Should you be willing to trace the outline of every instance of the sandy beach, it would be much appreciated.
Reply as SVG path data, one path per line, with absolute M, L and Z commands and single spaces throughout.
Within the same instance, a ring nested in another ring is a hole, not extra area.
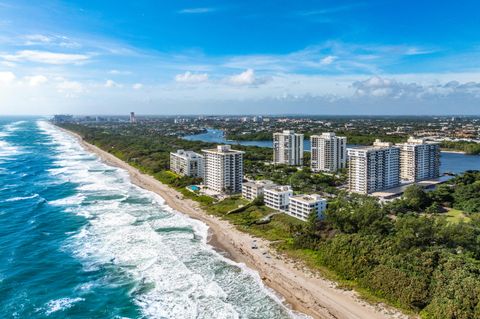
M 344 319 L 349 318 L 368 319 L 391 318 L 410 318 L 396 310 L 384 305 L 372 305 L 360 299 L 354 291 L 339 289 L 334 282 L 324 279 L 318 274 L 314 273 L 301 263 L 284 257 L 275 252 L 268 241 L 253 237 L 238 230 L 227 221 L 208 214 L 202 210 L 197 202 L 183 198 L 182 194 L 158 181 L 151 176 L 144 174 L 116 157 L 84 141 L 77 134 L 63 130 L 77 138 L 85 149 L 96 154 L 106 163 L 127 170 L 133 183 L 145 189 L 155 192 L 165 199 L 167 205 L 179 212 L 206 223 L 210 229 L 210 238 L 209 243 L 226 256 L 238 262 L 244 263 L 249 267 L 257 271 L 265 284 L 285 298 L 286 303 L 295 310 L 309 315 L 315 318 L 333 318 Z M 259 249 L 250 248 L 254 239 Z

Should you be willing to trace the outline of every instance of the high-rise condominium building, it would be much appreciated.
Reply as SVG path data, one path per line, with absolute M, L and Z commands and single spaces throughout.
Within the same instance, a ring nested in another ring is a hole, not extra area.
M 135 112 L 130 112 L 130 123 L 136 123 L 136 121 Z
M 180 175 L 185 176 L 197 177 L 204 178 L 204 160 L 203 156 L 199 154 L 192 151 L 178 150 L 175 152 L 170 152 L 170 170 Z
M 203 150 L 205 167 L 204 178 L 204 183 L 206 187 L 217 192 L 222 193 L 231 194 L 241 192 L 243 176 L 243 156 L 244 152 L 236 150 L 232 150 L 230 145 L 220 145 L 215 149 L 209 149 Z
M 310 139 L 311 143 L 311 169 L 315 172 L 323 171 L 328 172 L 335 172 L 338 170 L 346 167 L 347 152 L 346 143 L 346 137 L 339 137 L 334 134 L 336 133 L 323 133 L 320 135 L 312 135 Z
M 303 143 L 304 135 L 296 133 L 291 130 L 286 130 L 280 133 L 274 133 L 273 138 L 274 164 L 284 164 L 297 166 L 301 166 L 303 163 Z
M 400 164 L 401 172 L 400 176 L 402 180 L 413 182 L 429 179 L 438 178 L 440 174 L 440 148 L 438 144 L 434 143 L 426 143 L 424 139 L 417 139 L 410 137 L 406 143 L 397 144 L 400 149 Z
M 395 146 L 391 143 L 384 143 L 377 139 L 373 146 L 350 148 L 347 151 L 348 155 L 349 181 L 349 190 L 356 193 L 367 194 L 386 189 L 397 187 L 400 182 L 400 148 Z

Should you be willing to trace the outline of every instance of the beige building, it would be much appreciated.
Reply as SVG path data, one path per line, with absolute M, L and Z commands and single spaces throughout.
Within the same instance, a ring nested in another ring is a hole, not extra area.
M 316 194 L 309 195 L 297 195 L 290 197 L 289 206 L 287 214 L 293 217 L 306 221 L 311 213 L 314 212 L 316 213 L 318 219 L 323 219 L 323 213 L 327 207 L 327 200 Z
M 293 195 L 293 191 L 290 185 L 282 185 L 280 186 L 270 187 L 264 189 L 264 202 L 266 206 L 276 210 L 283 211 L 288 211 L 289 202 L 289 198 Z
M 400 178 L 405 181 L 414 182 L 429 179 L 434 179 L 440 177 L 440 148 L 438 144 L 434 143 L 428 143 L 423 139 L 417 139 L 410 137 L 406 143 L 397 144 L 400 149 Z
M 207 188 L 219 193 L 232 194 L 241 192 L 242 188 L 243 174 L 243 156 L 244 152 L 236 150 L 232 150 L 230 145 L 218 145 L 216 149 L 210 149 L 202 150 L 204 157 L 205 169 L 204 176 L 204 184 Z
M 175 152 L 170 152 L 170 170 L 182 176 L 187 176 L 204 178 L 204 160 L 203 156 L 199 154 L 192 151 L 178 150 Z
M 242 186 L 242 197 L 248 200 L 253 200 L 260 196 L 264 194 L 264 189 L 268 187 L 272 187 L 277 185 L 272 182 L 273 181 L 267 180 L 258 180 L 260 181 L 255 181 L 243 183 Z
M 348 186 L 350 191 L 363 194 L 369 194 L 374 192 L 399 186 L 400 182 L 400 148 L 391 143 L 387 143 L 376 140 L 373 146 L 350 148 L 347 150 L 348 158 Z
M 336 133 L 323 133 L 320 135 L 313 135 L 310 137 L 311 147 L 311 167 L 312 171 L 317 172 L 323 171 L 326 172 L 335 172 L 340 169 L 345 168 L 347 159 L 346 137 L 339 137 L 334 134 Z
M 280 133 L 273 133 L 273 148 L 274 156 L 273 160 L 274 164 L 284 164 L 288 165 L 299 166 L 303 165 L 303 154 L 304 150 L 303 145 L 304 135 L 296 133 L 291 130 L 286 130 Z

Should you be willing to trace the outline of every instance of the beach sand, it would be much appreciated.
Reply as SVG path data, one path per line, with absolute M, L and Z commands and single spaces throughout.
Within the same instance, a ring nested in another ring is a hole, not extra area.
M 85 149 L 98 155 L 105 163 L 127 170 L 133 183 L 143 188 L 159 194 L 171 208 L 206 223 L 209 227 L 209 244 L 213 246 L 221 253 L 233 260 L 244 264 L 257 271 L 265 284 L 283 297 L 288 305 L 294 310 L 304 313 L 315 318 L 336 318 L 340 319 L 349 318 L 367 319 L 388 318 L 410 318 L 398 311 L 383 304 L 373 305 L 361 300 L 355 291 L 339 289 L 334 282 L 325 279 L 310 270 L 301 262 L 292 260 L 279 254 L 270 246 L 270 242 L 239 231 L 227 221 L 208 214 L 202 210 L 197 202 L 184 198 L 182 194 L 155 179 L 151 176 L 142 173 L 125 162 L 93 145 L 86 142 L 78 135 L 72 132 L 63 130 L 77 138 Z M 253 240 L 256 240 L 257 249 L 252 249 Z

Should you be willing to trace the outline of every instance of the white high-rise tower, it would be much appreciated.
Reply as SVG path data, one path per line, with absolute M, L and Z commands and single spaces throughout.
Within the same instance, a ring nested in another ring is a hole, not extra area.
M 423 139 L 417 139 L 410 137 L 406 143 L 397 144 L 400 148 L 400 156 L 401 178 L 403 180 L 412 182 L 430 179 L 438 178 L 440 174 L 440 148 L 438 144 L 434 143 L 428 143 Z
M 346 137 L 339 137 L 334 134 L 336 133 L 323 133 L 320 135 L 314 135 L 310 137 L 311 145 L 311 169 L 315 172 L 323 171 L 328 172 L 335 172 L 338 170 L 346 167 L 347 154 L 346 143 Z
M 281 133 L 273 133 L 273 144 L 274 158 L 273 160 L 274 164 L 284 164 L 296 166 L 300 166 L 303 165 L 303 151 L 304 153 L 303 143 L 304 135 L 296 133 L 291 130 L 286 130 Z

